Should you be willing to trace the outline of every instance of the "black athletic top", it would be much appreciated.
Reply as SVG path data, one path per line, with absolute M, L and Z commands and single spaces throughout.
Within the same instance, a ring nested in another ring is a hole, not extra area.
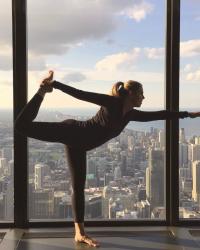
M 172 112 L 164 110 L 156 111 L 141 111 L 134 109 L 130 110 L 123 116 L 123 98 L 109 95 L 83 91 L 61 83 L 55 80 L 52 85 L 54 89 L 58 89 L 78 99 L 96 104 L 101 106 L 100 110 L 91 119 L 84 121 L 78 121 L 74 120 L 74 125 L 78 128 L 84 128 L 84 132 L 82 129 L 77 129 L 77 136 L 79 136 L 81 146 L 88 150 L 92 149 L 104 143 L 110 139 L 120 134 L 129 121 L 140 121 L 145 122 L 155 120 L 161 120 L 177 118 L 182 118 L 189 117 L 189 113 L 187 111 L 177 112 L 174 111 Z

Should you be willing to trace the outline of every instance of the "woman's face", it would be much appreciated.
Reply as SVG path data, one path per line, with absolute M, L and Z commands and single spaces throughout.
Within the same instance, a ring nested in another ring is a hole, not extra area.
M 134 92 L 130 91 L 129 94 L 133 107 L 140 107 L 144 98 L 145 98 L 143 94 L 143 88 L 141 88 L 143 87 L 139 88 L 137 92 Z

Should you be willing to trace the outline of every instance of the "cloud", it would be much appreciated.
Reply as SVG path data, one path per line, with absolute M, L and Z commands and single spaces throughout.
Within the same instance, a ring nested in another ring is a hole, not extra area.
M 46 63 L 46 61 L 44 57 L 42 56 L 37 56 L 29 54 L 28 57 L 28 70 L 31 71 L 41 71 L 46 69 L 47 68 Z
M 199 56 L 200 54 L 200 40 L 196 39 L 198 40 L 191 40 L 180 42 L 180 56 L 183 57 L 188 57 Z M 164 57 L 165 55 L 165 49 L 163 48 L 144 48 L 144 54 L 148 57 L 146 58 L 153 59 L 160 59 Z M 189 67 L 188 65 L 187 67 Z
M 0 94 L 4 89 L 4 91 L 13 86 L 13 74 L 12 70 L 8 71 L 2 70 L 0 72 L 0 89 L 1 87 Z
M 3 44 L 11 44 L 12 40 L 12 5 L 11 7 L 12 1 L 10 1 L 0 0 L 0 31 L 1 29 L 0 38 L 0 45 L 3 46 Z
M 12 69 L 12 60 L 11 56 L 7 55 L 0 55 L 0 70 L 7 71 Z
M 192 65 L 190 64 L 186 64 L 183 69 L 183 71 L 187 73 L 188 72 L 192 70 Z
M 131 7 L 129 7 L 124 11 L 121 12 L 121 14 L 127 15 L 129 18 L 135 20 L 136 22 L 140 22 L 142 20 L 146 18 L 146 16 L 152 12 L 154 8 L 152 4 L 149 3 L 144 1 L 140 1 L 140 3 Z
M 12 49 L 11 45 L 5 44 L 0 41 L 0 70 L 4 70 L 7 71 L 12 69 Z
M 198 69 L 197 70 L 193 72 L 189 72 L 186 77 L 186 80 L 191 81 L 198 81 L 199 83 L 200 79 L 200 68 Z
M 115 44 L 115 40 L 111 39 L 106 39 L 106 43 L 109 45 L 111 45 Z
M 28 58 L 28 70 L 33 71 L 39 70 L 43 70 L 46 69 L 46 65 L 45 58 L 41 56 L 37 56 L 31 55 L 29 53 Z M 3 71 L 9 71 L 13 69 L 12 52 L 11 54 L 10 49 L 4 51 L 2 50 L 0 50 L 0 70 Z
M 144 48 L 144 52 L 147 57 L 147 58 L 152 59 L 159 59 L 164 58 L 165 54 L 165 49 L 163 48 Z
M 91 39 L 96 40 L 103 39 L 115 30 L 121 25 L 119 19 L 115 17 L 119 15 L 124 15 L 138 22 L 139 21 L 144 19 L 152 11 L 153 7 L 147 1 L 139 0 L 76 0 L 72 0 L 68 1 L 64 0 L 60 0 L 55 4 L 55 0 L 48 0 L 48 4 L 42 1 L 29 0 L 27 5 L 28 33 L 28 47 L 32 54 L 39 55 L 62 55 L 66 53 L 71 49 Z M 0 28 L 1 32 L 0 41 L 1 46 L 12 42 L 12 10 L 10 1 L 0 0 L 0 6 L 4 6 L 0 10 Z
M 122 52 L 115 54 L 109 55 L 104 58 L 96 63 L 95 68 L 98 70 L 109 70 L 126 69 L 127 67 L 130 68 L 134 67 L 134 63 L 139 56 L 141 51 L 141 49 L 139 48 L 135 48 L 128 52 Z
M 180 42 L 180 56 L 183 57 L 188 57 L 199 56 L 200 54 L 200 40 L 196 39 L 198 40 L 191 40 Z M 144 51 L 147 57 L 151 59 L 159 59 L 164 57 L 165 53 L 165 49 L 163 48 L 145 48 Z
M 48 0 L 48 6 L 42 1 L 36 1 L 30 0 L 28 6 L 28 19 L 29 41 L 29 49 L 37 54 L 55 54 L 60 55 L 67 52 L 70 48 L 74 47 L 74 45 L 89 39 L 96 39 L 103 38 L 107 34 L 114 30 L 118 24 L 114 21 L 113 14 L 106 10 L 106 4 L 101 3 L 101 1 L 79 0 L 80 1 L 73 0 L 69 1 L 63 0 L 59 0 L 59 4 L 55 4 L 54 0 Z
M 9 80 L 1 80 L 0 83 L 5 86 L 10 87 L 12 87 L 12 82 Z
M 196 39 L 197 40 L 191 40 L 185 41 L 180 43 L 180 54 L 182 57 L 186 57 L 199 56 L 200 54 L 200 40 Z
M 61 55 L 68 52 L 72 48 L 92 39 L 97 40 L 106 38 L 106 36 L 118 28 L 120 25 L 119 19 L 116 18 L 117 15 L 124 15 L 134 20 L 139 21 L 145 18 L 146 16 L 152 9 L 151 5 L 144 1 L 140 0 L 92 0 L 72 0 L 68 1 L 64 0 L 59 0 L 56 4 L 54 0 L 48 0 L 48 5 L 46 2 L 42 1 L 29 0 L 27 5 L 28 31 L 28 40 L 29 50 L 37 55 Z M 0 0 L 0 5 L 4 6 L 0 11 L 0 27 L 1 33 L 0 42 L 6 44 L 11 41 L 12 37 L 12 16 L 11 5 L 10 1 L 6 1 Z
M 86 76 L 83 74 L 79 72 L 74 72 L 66 74 L 63 78 L 63 81 L 67 83 L 70 82 L 80 82 L 86 79 Z

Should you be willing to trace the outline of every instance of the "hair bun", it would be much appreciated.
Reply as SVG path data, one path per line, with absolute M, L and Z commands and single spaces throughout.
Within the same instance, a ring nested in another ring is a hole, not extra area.
M 124 82 L 120 82 L 120 84 L 118 88 L 119 95 L 122 96 L 126 96 L 127 95 L 127 91 L 124 87 Z
M 118 90 L 122 89 L 123 87 L 124 89 L 124 82 L 118 82 Z

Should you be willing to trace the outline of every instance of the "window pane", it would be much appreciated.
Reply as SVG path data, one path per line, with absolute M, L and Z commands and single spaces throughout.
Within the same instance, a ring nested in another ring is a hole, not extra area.
M 199 98 L 200 62 L 200 32 L 199 28 L 200 20 L 200 1 L 181 0 L 181 23 L 180 66 L 180 109 L 188 110 L 192 112 L 199 111 Z M 200 150 L 200 139 L 199 118 L 193 119 L 188 118 L 184 120 L 180 121 L 179 153 L 179 160 L 180 202 L 179 217 L 186 219 L 200 219 Z
M 53 1 L 38 1 L 28 0 L 29 91 L 29 100 L 38 89 L 40 80 L 49 69 L 55 70 L 55 79 L 76 88 L 88 91 L 108 94 L 115 82 L 131 79 L 139 81 L 143 84 L 145 99 L 141 110 L 159 110 L 164 109 L 164 75 L 165 19 L 165 1 L 152 0 L 144 1 L 71 1 L 61 0 L 57 2 Z M 154 121 L 152 122 L 130 122 L 120 135 L 97 148 L 87 152 L 87 171 L 85 187 L 85 219 L 165 219 L 165 140 L 164 121 Z M 63 145 L 58 143 L 53 143 L 30 139 L 29 144 L 29 220 L 37 220 L 52 219 L 71 220 L 72 216 L 71 194 L 72 194 L 70 173 Z M 41 121 L 59 122 L 68 119 L 74 119 L 83 120 L 88 119 L 98 111 L 99 106 L 73 98 L 58 90 L 54 90 L 51 94 L 46 95 L 36 120 Z
M 13 207 L 13 185 L 14 187 L 13 178 L 13 138 L 13 98 L 12 75 L 12 16 L 11 1 L 4 0 L 0 0 L 0 61 L 0 221 L 4 222 L 7 221 L 13 221 L 14 214 Z

